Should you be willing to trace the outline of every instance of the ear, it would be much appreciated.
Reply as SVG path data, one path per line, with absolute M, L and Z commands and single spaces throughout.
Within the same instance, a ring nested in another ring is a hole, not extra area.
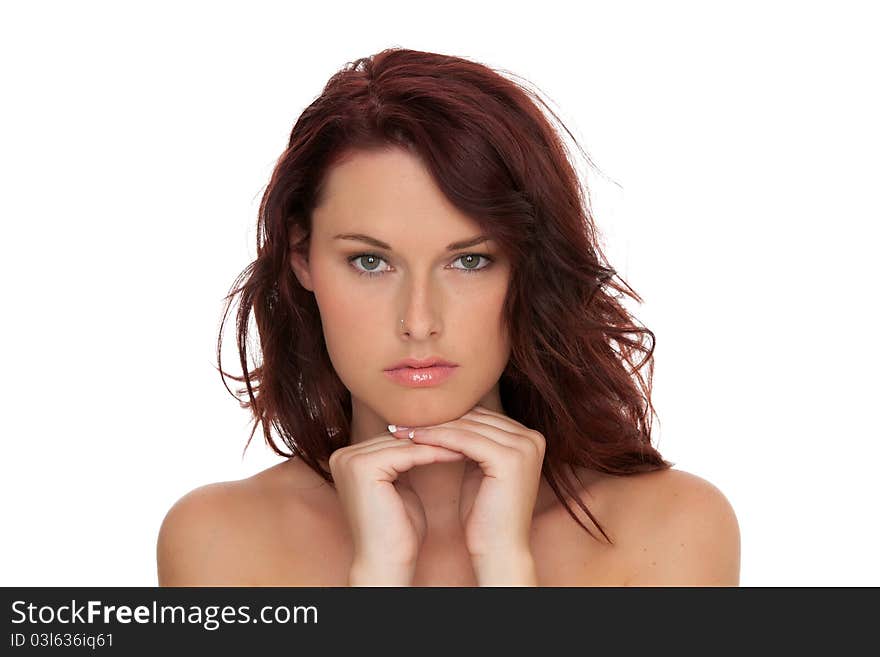
M 313 291 L 313 286 L 311 278 L 308 258 L 309 244 L 308 240 L 309 236 L 302 227 L 296 224 L 292 224 L 290 228 L 290 234 L 288 255 L 290 265 L 295 275 L 302 286 L 309 291 Z

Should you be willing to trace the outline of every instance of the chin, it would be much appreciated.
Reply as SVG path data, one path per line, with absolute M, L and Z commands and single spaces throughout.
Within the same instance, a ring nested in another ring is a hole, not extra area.
M 481 402 L 466 402 L 464 403 L 449 403 L 427 404 L 420 406 L 413 404 L 408 405 L 405 410 L 386 414 L 390 422 L 403 426 L 408 426 L 418 427 L 445 423 L 459 418 Z

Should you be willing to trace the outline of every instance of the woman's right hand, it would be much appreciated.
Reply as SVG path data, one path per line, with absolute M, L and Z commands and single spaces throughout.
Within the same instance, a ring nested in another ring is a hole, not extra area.
M 398 438 L 388 432 L 375 438 L 342 447 L 332 453 L 328 462 L 338 495 L 353 537 L 354 551 L 350 582 L 352 586 L 369 585 L 411 586 L 418 554 L 426 531 L 426 517 L 421 501 L 405 480 L 405 473 L 415 466 L 465 459 L 463 454 L 442 447 L 413 443 L 407 438 Z

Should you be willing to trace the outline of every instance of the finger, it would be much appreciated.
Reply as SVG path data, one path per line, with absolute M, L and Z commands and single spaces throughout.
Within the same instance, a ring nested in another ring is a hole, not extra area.
M 424 431 L 443 427 L 453 429 L 471 431 L 482 435 L 504 446 L 513 448 L 520 447 L 523 437 L 511 434 L 497 424 L 469 419 L 463 419 L 456 420 L 438 425 L 417 429 L 414 435 L 418 436 Z
M 439 462 L 445 462 L 459 460 L 465 458 L 463 454 L 440 446 L 430 445 L 416 445 L 410 441 L 390 440 L 383 443 L 374 445 L 367 449 L 350 454 L 346 460 L 349 466 L 357 469 L 378 470 L 395 476 L 416 466 Z
M 443 462 L 459 461 L 465 458 L 464 454 L 435 445 L 416 445 L 408 441 L 395 447 L 389 447 L 381 454 L 375 453 L 367 457 L 379 461 L 374 465 L 388 476 L 388 480 L 392 481 L 417 466 Z
M 387 445 L 399 443 L 400 439 L 390 436 L 381 436 L 376 438 L 346 446 L 335 451 L 331 456 L 331 461 L 340 462 L 348 459 L 354 455 L 369 452 Z
M 466 418 L 471 417 L 515 433 L 523 433 L 529 431 L 527 427 L 506 415 L 485 408 L 481 406 L 476 406 L 468 413 L 461 417 Z
M 515 447 L 522 440 L 522 436 L 514 434 L 509 431 L 509 424 L 493 418 L 481 418 L 479 419 L 463 418 L 451 424 L 462 428 L 484 434 L 488 437 L 500 443 L 509 447 Z
M 481 405 L 477 405 L 470 410 L 481 415 L 488 416 L 492 416 L 501 419 L 507 419 L 508 421 L 512 421 L 512 418 L 502 413 L 497 412 L 489 409 Z
M 368 444 L 365 444 L 361 447 L 355 448 L 352 453 L 368 453 L 393 446 L 399 445 L 403 442 L 401 438 L 392 435 L 386 437 L 382 440 L 378 441 L 372 441 Z
M 520 423 L 506 416 L 493 413 L 491 415 L 480 413 L 471 415 L 467 414 L 460 419 L 463 421 L 476 421 L 494 427 L 499 430 L 504 432 L 507 436 L 511 436 L 514 443 L 502 440 L 502 437 L 493 434 L 493 438 L 498 441 L 513 446 L 521 444 L 517 441 L 527 440 L 540 450 L 545 450 L 545 438 L 538 432 L 531 430 Z
M 369 454 L 397 447 L 412 448 L 415 444 L 409 440 L 403 440 L 398 438 L 373 445 L 363 450 L 357 452 L 357 454 Z
M 502 444 L 483 434 L 457 427 L 448 427 L 444 425 L 419 430 L 414 436 L 413 443 L 426 444 L 443 447 L 458 452 L 475 461 L 482 467 L 498 463 L 500 459 L 508 457 L 514 451 L 508 446 Z
M 356 452 L 369 447 L 387 442 L 399 442 L 399 438 L 393 434 L 385 432 L 372 438 L 348 445 L 344 449 L 349 452 Z

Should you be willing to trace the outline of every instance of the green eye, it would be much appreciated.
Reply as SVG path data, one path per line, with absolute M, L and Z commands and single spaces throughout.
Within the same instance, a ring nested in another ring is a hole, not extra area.
M 479 264 L 479 259 L 483 258 L 490 262 L 492 260 L 487 256 L 480 254 L 472 253 L 474 254 L 467 254 L 457 257 L 455 261 L 461 261 L 463 262 L 468 261 L 469 264 Z M 488 263 L 486 266 L 477 268 L 478 267 L 467 267 L 461 271 L 469 272 L 480 271 L 489 267 Z
M 388 271 L 377 271 L 366 267 L 377 265 L 379 261 L 384 263 L 385 259 L 376 254 L 370 253 L 364 253 L 352 256 L 347 259 L 349 263 L 359 275 L 372 277 L 384 275 Z M 488 262 L 483 267 L 467 266 L 461 268 L 454 267 L 454 269 L 467 273 L 478 273 L 488 269 L 493 261 L 493 258 L 487 255 L 474 253 L 460 255 L 456 257 L 455 261 L 460 261 L 469 265 L 479 264 L 480 257 Z M 355 264 L 360 261 L 361 266 L 366 269 L 360 269 Z
M 371 261 L 371 265 L 377 265 L 382 259 L 378 256 L 371 254 L 364 254 L 353 257 L 350 261 L 362 261 L 361 264 L 366 267 L 370 266 L 365 263 Z M 361 272 L 359 273 L 373 274 L 374 270 L 369 269 L 365 272 Z

